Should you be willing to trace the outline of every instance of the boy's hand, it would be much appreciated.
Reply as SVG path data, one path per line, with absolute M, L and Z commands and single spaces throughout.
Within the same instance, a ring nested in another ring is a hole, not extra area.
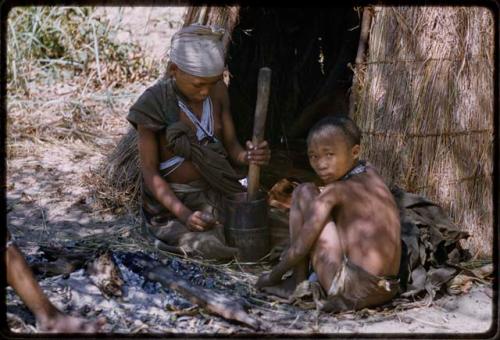
M 189 216 L 185 224 L 187 228 L 193 231 L 203 231 L 207 230 L 211 228 L 215 225 L 216 221 L 215 217 L 211 213 L 199 211 L 195 211 Z
M 260 289 L 264 287 L 272 286 L 278 283 L 271 280 L 271 275 L 270 277 L 271 272 L 267 272 L 267 273 L 262 274 L 255 285 L 257 289 Z
M 250 141 L 246 141 L 246 160 L 249 164 L 253 164 L 261 166 L 268 164 L 271 157 L 271 152 L 268 145 L 267 141 L 262 141 L 256 146 Z

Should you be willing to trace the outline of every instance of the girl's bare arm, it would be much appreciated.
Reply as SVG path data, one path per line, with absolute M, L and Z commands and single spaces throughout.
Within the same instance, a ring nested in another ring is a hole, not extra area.
M 201 212 L 193 212 L 182 203 L 177 197 L 168 184 L 159 173 L 159 144 L 156 136 L 153 131 L 148 129 L 140 125 L 138 127 L 138 143 L 141 167 L 144 183 L 158 201 L 171 212 L 190 229 L 200 231 L 205 229 L 211 226 L 210 221 L 205 219 Z
M 246 142 L 246 149 L 243 148 L 236 137 L 236 133 L 230 109 L 230 101 L 226 85 L 221 81 L 216 86 L 215 90 L 217 94 L 221 99 L 222 105 L 223 143 L 232 161 L 238 164 L 247 165 L 251 162 L 261 166 L 269 163 L 271 153 L 267 141 L 263 141 L 258 145 L 254 145 L 249 141 Z

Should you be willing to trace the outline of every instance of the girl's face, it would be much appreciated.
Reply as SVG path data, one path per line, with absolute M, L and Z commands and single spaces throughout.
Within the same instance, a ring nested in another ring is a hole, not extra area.
M 171 64 L 170 74 L 174 77 L 177 87 L 190 103 L 197 103 L 202 102 L 206 99 L 214 85 L 220 80 L 222 79 L 222 75 L 211 77 L 199 77 L 188 74 L 179 69 L 176 64 Z
M 343 131 L 337 127 L 333 127 L 327 131 L 322 131 L 312 136 L 308 144 L 308 155 L 311 166 L 322 181 L 326 184 L 331 183 L 343 177 L 347 172 L 353 168 L 358 158 L 360 149 L 359 145 L 350 146 L 347 141 Z

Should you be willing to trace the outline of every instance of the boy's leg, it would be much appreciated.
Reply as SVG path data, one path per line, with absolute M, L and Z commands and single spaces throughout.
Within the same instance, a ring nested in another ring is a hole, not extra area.
M 290 211 L 289 226 L 291 243 L 295 242 L 298 234 L 304 223 L 304 215 L 313 199 L 319 194 L 319 191 L 313 183 L 307 183 L 300 185 L 294 190 L 292 198 L 292 205 Z M 307 257 L 297 264 L 293 269 L 293 276 L 297 285 L 308 278 L 309 270 L 309 258 Z
M 341 267 L 344 255 L 344 249 L 342 249 L 342 243 L 339 235 L 339 231 L 335 223 L 332 221 L 325 225 L 312 250 L 311 255 L 311 262 L 320 283 L 324 290 L 328 293 L 333 279 Z
M 103 320 L 95 323 L 91 322 L 86 322 L 82 319 L 66 315 L 60 312 L 49 300 L 42 290 L 22 254 L 14 244 L 7 247 L 6 254 L 7 283 L 13 288 L 36 318 L 38 327 L 43 331 L 58 332 L 95 332 L 102 326 Z
M 371 274 L 351 261 L 344 258 L 344 254 L 348 253 L 348 248 L 343 248 L 346 242 L 339 229 L 334 222 L 329 222 L 322 231 L 312 251 L 311 260 L 319 281 L 327 296 L 326 302 L 320 309 L 330 312 L 338 312 L 346 310 L 356 310 L 366 307 L 379 305 L 388 301 L 394 297 L 398 290 L 399 285 L 391 280 L 386 280 Z
M 396 284 L 389 281 L 383 280 L 369 273 L 362 268 L 356 265 L 351 261 L 346 261 L 343 255 L 348 253 L 348 248 L 344 248 L 346 243 L 345 237 L 333 221 L 325 225 L 315 244 L 311 254 L 311 261 L 320 283 L 325 292 L 329 295 L 325 311 L 340 311 L 345 310 L 360 309 L 369 306 L 374 306 L 389 301 L 397 292 Z M 390 285 L 386 288 L 385 284 Z
M 304 222 L 304 214 L 310 203 L 319 193 L 317 187 L 311 183 L 306 183 L 298 186 L 294 191 L 292 197 L 292 203 L 289 216 L 289 224 L 290 240 L 292 244 L 295 240 Z M 308 278 L 309 270 L 309 259 L 307 256 L 306 258 L 293 267 L 292 276 L 280 283 L 279 285 L 263 288 L 263 290 L 281 297 L 288 298 L 293 292 L 298 284 Z

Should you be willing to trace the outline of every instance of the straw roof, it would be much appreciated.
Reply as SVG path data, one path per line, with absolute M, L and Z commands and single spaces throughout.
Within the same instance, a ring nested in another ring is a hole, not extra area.
M 357 104 L 353 116 L 363 131 L 363 142 L 364 156 L 374 164 L 390 185 L 397 185 L 409 191 L 421 194 L 437 202 L 447 209 L 456 224 L 473 235 L 466 246 L 479 256 L 490 256 L 492 248 L 492 215 L 493 97 L 493 16 L 486 8 L 470 7 L 375 7 L 365 62 L 355 67 L 359 86 L 353 90 Z

